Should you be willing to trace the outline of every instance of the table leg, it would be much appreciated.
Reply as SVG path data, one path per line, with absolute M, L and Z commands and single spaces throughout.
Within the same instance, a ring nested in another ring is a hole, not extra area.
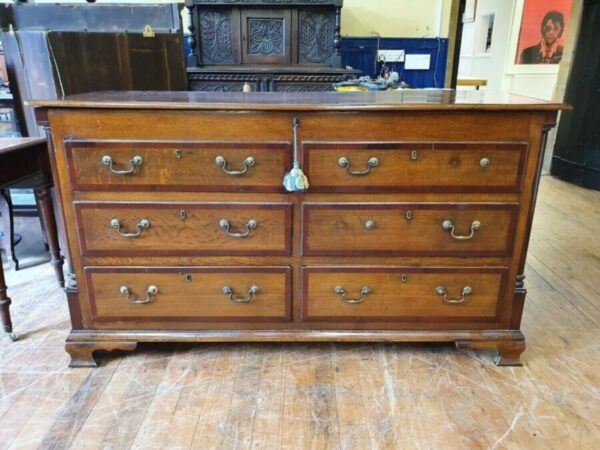
M 65 286 L 63 268 L 63 260 L 60 254 L 54 208 L 52 201 L 50 188 L 46 186 L 35 187 L 34 191 L 41 219 L 43 222 L 50 254 L 51 258 L 51 264 L 54 268 L 57 279 L 61 287 Z
M 11 303 L 11 299 L 7 295 L 7 288 L 6 284 L 3 270 L 2 265 L 0 259 L 0 323 L 4 332 L 8 333 L 8 334 L 12 341 L 16 340 L 16 336 L 13 332 L 11 319 L 10 314 L 9 307 Z
M 0 189 L 0 213 L 3 218 L 5 236 L 2 240 L 6 243 L 2 246 L 6 251 L 7 255 L 7 259 L 13 270 L 19 270 L 19 262 L 16 256 L 14 248 L 16 244 L 14 229 L 14 221 L 11 198 L 10 197 L 10 193 L 8 189 Z

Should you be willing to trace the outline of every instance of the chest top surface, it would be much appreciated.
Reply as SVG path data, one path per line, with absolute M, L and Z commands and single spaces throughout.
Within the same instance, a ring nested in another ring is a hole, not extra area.
M 322 93 L 264 93 L 260 92 L 244 93 L 214 93 L 179 91 L 108 91 L 79 94 L 53 100 L 41 100 L 30 102 L 32 106 L 44 108 L 124 109 L 197 110 L 246 110 L 303 111 L 408 110 L 493 110 L 554 111 L 568 108 L 567 105 L 510 94 L 487 91 L 421 90 L 412 91 L 365 92 L 343 93 L 330 92 Z

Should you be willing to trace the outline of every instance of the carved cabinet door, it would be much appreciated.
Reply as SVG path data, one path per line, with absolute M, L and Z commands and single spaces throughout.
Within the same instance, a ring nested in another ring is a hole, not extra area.
M 241 13 L 242 29 L 242 63 L 249 64 L 292 64 L 292 11 L 288 9 L 243 9 Z

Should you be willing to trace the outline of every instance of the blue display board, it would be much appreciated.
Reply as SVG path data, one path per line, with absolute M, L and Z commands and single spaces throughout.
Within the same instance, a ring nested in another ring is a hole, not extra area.
M 401 79 L 414 88 L 444 88 L 448 46 L 448 39 L 444 38 L 375 38 L 347 37 L 342 39 L 341 49 L 343 66 L 351 66 L 355 69 L 361 70 L 363 75 L 376 76 L 381 72 L 381 64 L 377 62 L 377 49 L 404 50 L 406 54 L 421 55 L 430 54 L 430 68 L 426 70 L 406 70 L 403 62 L 394 63 L 388 62 L 388 66 L 395 66 L 396 71 L 400 74 Z

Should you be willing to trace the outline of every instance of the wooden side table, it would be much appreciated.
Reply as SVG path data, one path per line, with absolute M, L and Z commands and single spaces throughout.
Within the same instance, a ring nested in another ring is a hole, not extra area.
M 481 86 L 487 86 L 487 79 L 480 78 L 467 76 L 460 76 L 457 80 L 457 86 L 470 86 L 475 87 L 475 90 L 479 90 Z
M 64 287 L 63 260 L 60 253 L 55 215 L 50 190 L 53 184 L 48 153 L 47 142 L 45 138 L 0 138 L 0 190 L 16 186 L 28 188 L 33 188 L 36 200 L 46 237 L 53 267 L 60 285 Z M 3 329 L 14 341 L 16 337 L 13 332 L 9 309 L 12 300 L 8 297 L 2 265 L 0 263 L 0 323 Z

